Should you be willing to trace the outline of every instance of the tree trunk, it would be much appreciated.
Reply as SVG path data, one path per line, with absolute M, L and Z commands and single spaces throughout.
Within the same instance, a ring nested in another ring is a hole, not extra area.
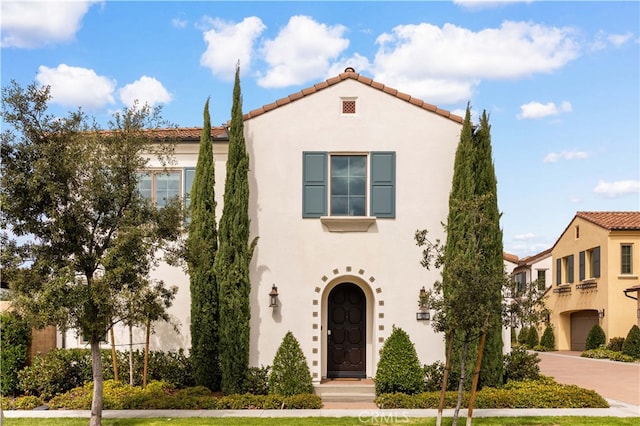
M 151 320 L 147 318 L 146 325 L 146 330 L 145 351 L 144 356 L 143 379 L 143 389 L 146 389 L 148 371 L 148 367 L 149 351 Z
M 115 344 L 115 340 L 113 327 L 112 326 L 110 330 L 111 350 L 112 362 L 114 375 L 114 379 L 115 381 L 119 381 L 118 369 L 117 362 L 117 356 Z
M 129 325 L 129 383 L 132 387 L 134 385 L 133 374 L 133 340 L 132 325 Z
M 472 413 L 476 395 L 476 391 L 480 372 L 484 349 L 486 338 L 486 331 L 484 331 L 481 336 L 478 349 L 478 354 L 476 362 L 472 384 L 471 393 L 468 408 L 466 426 L 471 426 L 472 420 Z
M 93 378 L 93 396 L 91 410 L 90 426 L 101 426 L 103 402 L 103 382 L 102 365 L 100 351 L 100 341 L 92 341 L 91 344 L 92 368 Z
M 467 334 L 464 341 L 460 364 L 461 370 L 460 374 L 460 378 L 458 388 L 458 398 L 456 406 L 454 412 L 452 426 L 457 426 L 457 422 L 459 414 L 460 408 L 461 408 L 464 389 L 464 384 L 466 376 L 465 367 L 466 359 L 469 343 L 469 335 Z
M 445 399 L 445 396 L 448 383 L 448 378 L 451 367 L 451 359 L 455 334 L 455 331 L 450 331 L 447 341 L 447 350 L 446 354 L 445 367 L 442 383 L 436 423 L 436 426 L 441 426 Z

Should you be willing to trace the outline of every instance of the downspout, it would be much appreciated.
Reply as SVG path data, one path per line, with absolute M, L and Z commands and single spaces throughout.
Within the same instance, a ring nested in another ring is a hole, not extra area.
M 628 290 L 623 290 L 623 292 L 625 295 L 625 296 L 634 300 L 638 300 L 638 298 L 629 295 L 628 292 L 636 292 L 639 290 L 631 289 L 626 289 Z

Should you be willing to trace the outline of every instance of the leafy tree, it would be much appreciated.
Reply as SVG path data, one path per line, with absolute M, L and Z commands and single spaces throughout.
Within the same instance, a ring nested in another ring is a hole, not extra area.
M 640 359 L 640 329 L 637 325 L 633 325 L 627 335 L 622 346 L 622 352 L 623 354 L 631 356 L 636 359 Z
M 197 384 L 213 390 L 219 390 L 221 374 L 220 370 L 219 349 L 218 289 L 214 267 L 216 254 L 218 247 L 216 217 L 215 184 L 215 174 L 209 110 L 209 98 L 204 105 L 204 117 L 197 166 L 191 191 L 190 218 L 186 255 L 190 281 L 191 307 L 191 339 L 192 345 L 190 354 L 193 366 L 193 373 Z
M 478 381 L 479 387 L 486 386 L 499 386 L 503 380 L 503 374 L 502 305 L 502 298 L 503 288 L 506 278 L 504 270 L 503 251 L 503 234 L 499 223 L 501 215 L 498 208 L 497 193 L 497 181 L 492 156 L 490 125 L 487 113 L 483 110 L 478 128 L 474 135 L 475 165 L 474 170 L 476 174 L 475 183 L 475 195 L 481 197 L 482 203 L 481 208 L 484 219 L 487 223 L 487 227 L 479 235 L 478 251 L 482 253 L 485 270 L 482 276 L 485 285 L 493 292 L 493 296 L 489 301 L 490 316 L 489 323 L 486 333 L 486 344 L 481 355 L 481 365 Z
M 54 323 L 62 329 L 74 329 L 86 336 L 91 348 L 94 385 L 90 425 L 101 425 L 103 379 L 99 344 L 120 314 L 119 294 L 123 291 L 141 286 L 138 277 L 146 276 L 157 252 L 179 236 L 181 209 L 177 200 L 157 209 L 138 192 L 137 187 L 140 171 L 145 169 L 150 154 L 166 162 L 171 156 L 171 145 L 152 139 L 153 133 L 145 130 L 167 126 L 161 119 L 159 110 L 137 105 L 114 115 L 106 132 L 79 110 L 64 117 L 55 117 L 47 113 L 50 89 L 32 84 L 23 89 L 14 81 L 2 90 L 3 120 L 11 129 L 3 132 L 1 143 L 2 176 L 1 196 L 3 219 L 15 236 L 25 238 L 31 265 L 14 284 L 14 305 L 30 323 L 40 326 Z
M 506 280 L 502 258 L 501 235 L 497 205 L 495 175 L 490 158 L 490 131 L 487 115 L 483 113 L 478 131 L 474 131 L 470 118 L 470 106 L 467 107 L 455 159 L 452 187 L 449 199 L 449 212 L 446 226 L 447 240 L 443 248 L 438 241 L 432 243 L 426 239 L 426 231 L 417 231 L 416 236 L 417 245 L 425 247 L 421 264 L 428 268 L 432 262 L 437 267 L 443 264 L 442 281 L 434 283 L 433 289 L 428 295 L 429 305 L 439 312 L 433 323 L 434 329 L 445 333 L 447 353 L 437 424 L 441 423 L 442 409 L 449 371 L 453 363 L 459 365 L 458 400 L 454 414 L 454 424 L 456 424 L 469 369 L 467 359 L 477 354 L 475 371 L 480 372 L 486 341 L 487 351 L 493 353 L 496 347 L 501 346 L 501 337 L 491 337 L 491 332 L 500 328 L 502 315 L 501 292 Z M 492 358 L 484 363 L 486 370 L 491 370 L 485 381 L 492 381 L 502 376 L 501 357 L 497 364 Z M 475 374 L 470 388 L 475 389 L 480 377 Z M 472 391 L 468 413 L 471 414 L 475 395 Z
M 298 341 L 290 330 L 285 335 L 274 357 L 272 370 L 268 381 L 269 393 L 288 396 L 313 392 L 312 379 L 306 358 L 301 349 Z
M 554 350 L 555 348 L 555 337 L 554 333 L 553 328 L 550 323 L 548 324 L 545 329 L 541 338 L 540 343 L 546 350 Z
M 512 295 L 507 304 L 507 313 L 511 320 L 511 327 L 518 325 L 523 328 L 532 326 L 536 326 L 544 322 L 549 313 L 549 309 L 547 308 L 543 297 L 543 293 L 539 289 L 539 282 L 537 280 L 531 283 L 526 283 L 523 289 L 518 290 L 516 282 L 509 282 L 509 293 Z
M 391 334 L 385 342 L 383 347 L 380 352 L 380 358 L 377 367 L 375 382 L 376 394 L 402 392 L 400 393 L 413 394 L 421 392 L 424 386 L 424 371 L 420 364 L 414 345 L 407 333 L 403 330 L 394 326 Z
M 248 365 L 249 358 L 250 318 L 250 289 L 249 266 L 257 240 L 249 241 L 250 223 L 248 214 L 249 194 L 248 174 L 249 168 L 249 160 L 244 138 L 244 130 L 239 72 L 240 68 L 236 67 L 229 139 L 229 149 L 226 167 L 227 172 L 225 186 L 223 211 L 218 231 L 219 245 L 215 260 L 214 269 L 219 292 L 219 353 L 221 364 L 221 389 L 226 395 L 241 392 Z
M 605 332 L 599 324 L 595 324 L 590 330 L 587 336 L 585 344 L 585 350 L 597 349 L 598 348 L 606 343 L 606 339 Z

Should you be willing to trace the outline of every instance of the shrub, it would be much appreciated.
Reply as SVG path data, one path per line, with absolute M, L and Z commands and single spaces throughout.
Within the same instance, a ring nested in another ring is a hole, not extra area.
M 424 390 L 425 392 L 441 390 L 444 374 L 445 368 L 445 364 L 440 361 L 437 361 L 432 364 L 423 366 L 424 380 Z
M 281 344 L 276 353 L 273 363 L 272 371 L 269 377 L 269 393 L 287 396 L 306 393 L 312 393 L 313 389 L 312 382 L 312 378 L 304 355 L 297 340 L 290 330 L 285 335 Z
M 420 392 L 424 386 L 424 371 L 420 365 L 414 345 L 405 331 L 394 326 L 391 334 L 384 344 L 381 350 L 375 378 L 375 388 L 376 394 L 400 392 L 410 394 L 414 394 Z
M 539 335 L 536 327 L 535 326 L 531 326 L 528 330 L 526 338 L 526 344 L 529 348 L 533 348 L 539 344 Z
M 581 353 L 581 357 L 597 359 L 607 359 L 611 357 L 613 353 L 613 351 L 607 349 L 602 347 L 598 347 L 599 348 L 584 351 Z
M 622 353 L 629 356 L 633 357 L 635 359 L 640 359 L 640 329 L 637 325 L 633 325 L 625 339 L 624 343 L 622 346 Z
M 243 393 L 250 393 L 256 395 L 267 395 L 269 392 L 269 378 L 270 366 L 262 366 L 260 367 L 249 367 L 246 373 L 243 388 Z
M 31 338 L 29 326 L 20 316 L 13 312 L 2 312 L 0 318 L 0 395 L 16 395 L 19 390 L 19 383 L 18 372 L 26 366 L 28 346 Z
M 526 349 L 518 347 L 520 348 L 513 348 L 512 351 L 504 356 L 504 379 L 505 383 L 510 381 L 535 380 L 539 378 L 540 374 L 540 370 L 538 365 L 540 361 L 539 357 L 537 353 L 528 353 Z
M 553 328 L 550 324 L 548 325 L 547 325 L 543 333 L 542 337 L 539 344 L 547 350 L 551 351 L 555 350 L 555 337 L 553 329 Z
M 477 392 L 475 407 L 479 409 L 484 408 L 604 408 L 610 407 L 605 399 L 592 390 L 583 389 L 573 385 L 565 385 L 559 384 L 547 377 L 542 377 L 537 380 L 530 380 L 519 382 L 511 382 L 502 388 L 485 387 Z M 409 395 L 398 393 L 380 394 L 374 401 L 380 409 L 434 409 L 438 407 L 440 392 L 426 392 L 421 394 Z M 454 408 L 457 401 L 457 392 L 451 391 L 445 393 L 445 408 Z M 469 392 L 464 392 L 462 405 L 468 406 Z
M 526 345 L 529 331 L 527 326 L 523 326 L 520 330 L 518 334 L 517 342 L 521 345 Z
M 624 337 L 614 337 L 609 340 L 609 342 L 606 347 L 609 350 L 617 352 L 621 352 L 625 339 Z
M 635 359 L 631 356 L 624 354 L 621 352 L 612 351 L 609 357 L 610 360 L 622 362 L 634 362 Z
M 14 402 L 14 406 L 16 410 L 32 410 L 37 407 L 38 407 L 44 404 L 41 398 L 34 396 L 24 396 L 17 398 Z
M 590 330 L 587 337 L 585 344 L 585 350 L 595 349 L 606 343 L 606 337 L 603 329 L 599 324 L 595 324 Z

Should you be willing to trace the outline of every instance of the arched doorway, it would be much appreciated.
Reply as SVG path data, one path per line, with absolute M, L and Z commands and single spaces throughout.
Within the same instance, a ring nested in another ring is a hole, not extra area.
M 366 378 L 366 298 L 362 288 L 352 283 L 344 283 L 338 285 L 331 290 L 328 297 L 327 338 L 327 377 L 332 378 L 344 377 L 361 378 Z

